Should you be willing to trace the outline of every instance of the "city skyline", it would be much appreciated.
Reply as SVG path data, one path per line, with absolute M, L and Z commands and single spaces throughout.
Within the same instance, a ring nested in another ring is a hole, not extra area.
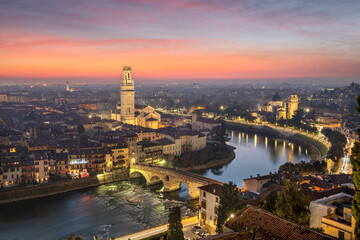
M 0 2 L 0 37 L 0 83 L 46 82 L 51 83 L 69 80 L 75 83 L 83 82 L 92 83 L 114 83 L 120 81 L 121 69 L 123 65 L 131 65 L 134 69 L 134 79 L 141 81 L 186 82 L 196 80 L 200 82 L 224 79 L 239 82 L 269 83 L 274 82 L 335 84 L 357 81 L 360 75 L 359 22 L 360 4 L 355 1 L 326 1 L 326 5 L 321 1 L 224 1 L 139 1 L 87 1 L 82 3 L 75 1 L 40 1 L 30 0 L 21 2 L 5 1 Z

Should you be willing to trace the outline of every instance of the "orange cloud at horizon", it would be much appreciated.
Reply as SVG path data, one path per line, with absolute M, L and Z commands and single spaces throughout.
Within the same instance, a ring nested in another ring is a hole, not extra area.
M 358 61 L 351 56 L 340 56 L 336 53 L 316 51 L 311 52 L 301 49 L 285 49 L 277 50 L 255 49 L 249 46 L 235 46 L 231 42 L 219 40 L 210 44 L 203 39 L 188 40 L 176 39 L 126 39 L 92 40 L 57 38 L 41 36 L 24 36 L 16 41 L 8 42 L 4 41 L 0 42 L 1 55 L 0 60 L 0 76 L 15 77 L 106 77 L 118 76 L 121 72 L 122 65 L 133 65 L 134 77 L 141 78 L 157 78 L 161 79 L 172 78 L 205 78 L 209 79 L 218 78 L 271 78 L 294 77 L 331 77 L 360 75 L 360 71 L 358 67 Z

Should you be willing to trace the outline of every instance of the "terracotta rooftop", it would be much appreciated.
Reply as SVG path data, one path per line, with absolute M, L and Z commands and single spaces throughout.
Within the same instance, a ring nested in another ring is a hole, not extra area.
M 355 194 L 351 192 L 353 192 L 354 191 L 344 186 L 335 188 L 330 189 L 326 189 L 321 191 L 315 191 L 308 189 L 302 189 L 302 191 L 305 195 L 309 197 L 311 201 L 319 199 L 333 195 L 339 193 L 348 193 L 351 195 Z
M 307 183 L 309 187 L 313 187 L 312 186 L 321 188 L 326 189 L 330 189 L 334 187 L 332 184 L 324 181 L 315 176 L 310 175 L 305 177 L 304 177 L 301 179 L 302 183 L 300 184 L 304 185 L 302 184 Z
M 284 186 L 275 183 L 271 183 L 268 187 L 263 190 L 256 198 L 246 200 L 245 202 L 253 206 L 259 206 L 261 202 L 261 200 L 265 199 L 267 195 L 268 195 L 272 192 L 280 192 Z
M 164 146 L 166 145 L 170 145 L 175 143 L 175 142 L 167 138 L 164 138 L 160 139 L 153 141 L 156 142 Z
M 280 217 L 273 214 L 262 209 L 247 205 L 237 216 L 227 222 L 228 227 L 235 231 L 240 232 L 246 232 L 252 229 L 256 228 L 256 234 L 263 235 L 261 238 L 254 238 L 259 239 L 294 240 L 332 240 L 336 238 L 326 235 L 304 226 Z
M 329 183 L 330 182 L 334 184 L 338 184 L 353 183 L 353 181 L 351 175 L 352 174 L 337 174 L 335 175 L 328 175 L 329 179 Z
M 222 186 L 218 184 L 212 183 L 214 184 L 210 184 L 203 186 L 199 187 L 199 189 L 215 195 L 220 197 L 222 194 Z

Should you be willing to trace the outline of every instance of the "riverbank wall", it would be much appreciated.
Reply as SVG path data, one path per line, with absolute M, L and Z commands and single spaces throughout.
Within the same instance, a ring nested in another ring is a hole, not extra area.
M 281 138 L 297 144 L 302 146 L 308 149 L 311 159 L 310 161 L 315 161 L 320 160 L 325 158 L 327 152 L 331 145 L 326 139 L 319 137 L 307 132 L 298 130 L 291 128 L 286 128 L 278 126 L 272 125 L 267 125 L 242 122 L 226 121 L 227 128 L 231 130 L 237 130 L 255 134 L 260 134 L 266 136 L 277 138 Z
M 181 168 L 179 169 L 189 171 L 194 170 L 200 170 L 207 169 L 224 165 L 225 164 L 230 163 L 235 157 L 235 155 L 234 148 L 228 145 L 226 147 L 227 151 L 224 157 L 220 159 L 216 160 L 214 160 L 205 164 L 198 165 L 190 167 Z
M 35 186 L 25 187 L 19 187 L 8 189 L 2 189 L 0 192 L 0 204 L 8 203 L 12 202 L 43 197 L 60 194 L 64 193 L 97 186 L 104 184 L 128 179 L 129 175 L 128 170 L 115 170 L 111 173 L 103 174 L 96 176 L 92 176 L 87 178 L 65 181 L 58 182 L 52 183 L 46 183 Z

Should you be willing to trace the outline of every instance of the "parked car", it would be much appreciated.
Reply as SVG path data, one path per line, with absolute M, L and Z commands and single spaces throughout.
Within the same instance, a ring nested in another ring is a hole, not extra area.
M 192 228 L 192 232 L 196 234 L 198 231 L 202 230 L 200 226 L 195 226 Z
M 210 233 L 202 229 L 200 230 L 196 233 L 196 234 L 203 238 L 209 236 L 210 234 Z
M 210 232 L 205 232 L 204 237 L 211 236 Z

